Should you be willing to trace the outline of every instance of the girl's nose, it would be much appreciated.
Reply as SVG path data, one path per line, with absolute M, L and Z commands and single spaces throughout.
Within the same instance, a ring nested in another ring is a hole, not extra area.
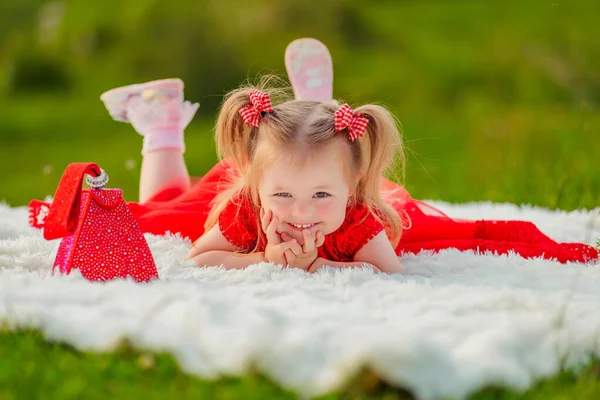
M 292 215 L 297 218 L 299 218 L 304 217 L 310 214 L 310 206 L 304 201 L 295 201 L 292 207 Z M 306 221 L 298 221 L 301 222 L 308 222 Z

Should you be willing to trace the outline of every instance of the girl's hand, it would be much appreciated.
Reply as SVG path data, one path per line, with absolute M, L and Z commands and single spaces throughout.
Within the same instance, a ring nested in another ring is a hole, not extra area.
M 287 262 L 290 266 L 306 270 L 317 259 L 318 253 L 318 248 L 324 244 L 325 236 L 321 231 L 317 231 L 314 236 L 308 229 L 304 229 L 302 232 L 304 242 L 304 246 L 291 246 L 290 249 L 285 251 L 284 254 Z M 291 236 L 286 233 L 282 233 L 281 237 L 285 242 L 294 240 Z
M 278 222 L 278 218 L 272 214 L 270 210 L 266 212 L 261 208 L 261 222 L 262 228 L 267 238 L 267 243 L 264 254 L 265 261 L 284 266 L 288 265 L 284 252 L 292 248 L 296 251 L 301 252 L 302 249 L 295 239 L 289 240 L 284 242 L 276 230 Z

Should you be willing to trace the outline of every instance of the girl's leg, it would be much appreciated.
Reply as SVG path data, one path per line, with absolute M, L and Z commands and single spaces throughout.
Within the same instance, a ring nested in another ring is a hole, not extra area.
M 177 182 L 180 186 L 182 194 L 190 188 L 190 177 L 183 157 L 183 153 L 179 150 L 166 148 L 157 150 L 143 155 L 140 174 L 139 201 L 142 203 L 154 195 L 163 186 L 177 178 L 181 178 Z
M 287 47 L 285 53 L 285 62 L 288 75 L 294 91 L 296 100 L 328 101 L 333 99 L 333 69 L 331 56 L 326 46 L 318 40 L 310 38 L 302 38 L 291 42 Z
M 190 180 L 183 156 L 185 148 L 183 133 L 196 111 L 199 105 L 183 101 L 183 82 L 177 79 L 168 79 L 114 89 L 105 93 L 101 97 L 114 119 L 125 122 L 130 122 L 136 131 L 144 137 L 142 152 L 143 157 L 141 171 L 139 201 L 144 202 L 153 195 L 163 186 L 177 178 L 182 192 L 188 190 L 190 186 Z

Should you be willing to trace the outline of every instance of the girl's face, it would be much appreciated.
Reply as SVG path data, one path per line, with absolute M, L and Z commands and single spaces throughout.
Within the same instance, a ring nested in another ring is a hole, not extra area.
M 279 220 L 277 231 L 281 233 L 285 232 L 303 244 L 302 229 L 308 229 L 314 234 L 319 231 L 326 235 L 336 231 L 344 222 L 346 214 L 346 209 L 351 192 L 345 173 L 343 158 L 349 156 L 338 143 L 333 142 L 321 150 L 314 152 L 300 169 L 284 157 L 263 172 L 259 186 L 259 194 L 262 206 L 265 211 L 271 210 Z

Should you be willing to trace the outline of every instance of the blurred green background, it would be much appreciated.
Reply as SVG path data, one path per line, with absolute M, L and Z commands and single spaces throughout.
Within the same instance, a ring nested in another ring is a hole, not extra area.
M 284 73 L 283 54 L 287 44 L 298 37 L 315 37 L 329 46 L 334 60 L 336 96 L 355 105 L 372 101 L 388 106 L 403 124 L 407 158 L 406 186 L 416 198 L 461 202 L 485 200 L 534 204 L 554 208 L 592 208 L 600 204 L 599 142 L 600 56 L 598 17 L 600 5 L 597 0 L 561 1 L 417 1 L 299 0 L 295 1 L 189 0 L 107 0 L 96 2 L 72 1 L 1 0 L 0 13 L 0 197 L 14 207 L 53 193 L 66 164 L 75 161 L 96 161 L 109 173 L 112 187 L 123 187 L 127 200 L 137 200 L 141 139 L 127 124 L 111 121 L 98 95 L 112 87 L 166 77 L 180 77 L 186 82 L 186 98 L 202 105 L 187 132 L 187 160 L 191 174 L 202 175 L 216 160 L 211 131 L 222 94 L 261 73 Z

